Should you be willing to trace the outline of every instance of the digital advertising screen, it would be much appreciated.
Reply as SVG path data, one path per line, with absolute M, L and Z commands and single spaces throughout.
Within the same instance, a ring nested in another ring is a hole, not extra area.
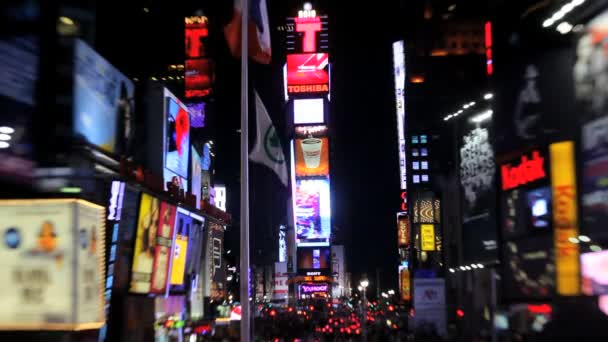
M 297 54 L 287 55 L 287 86 L 289 94 L 300 93 L 329 93 L 329 57 L 327 53 L 309 53 L 307 54 Z
M 190 212 L 191 224 L 188 236 L 188 250 L 186 258 L 186 267 L 185 272 L 189 275 L 195 275 L 201 268 L 201 262 L 203 250 L 204 231 L 205 219 L 203 217 Z
M 191 123 L 191 128 L 204 128 L 205 126 L 206 102 L 194 102 L 186 104 L 190 113 Z
M 210 94 L 211 90 L 212 76 L 212 69 L 211 60 L 204 58 L 199 59 L 187 59 L 185 66 L 185 82 L 186 98 L 199 97 L 204 97 Z
M 326 274 L 330 271 L 331 266 L 330 257 L 331 251 L 329 247 L 320 247 L 316 248 L 312 247 L 308 247 L 306 248 L 297 248 L 297 268 L 299 272 L 306 271 L 317 271 L 326 270 L 321 273 Z
M 529 217 L 531 226 L 535 228 L 550 228 L 551 226 L 552 215 L 551 211 L 552 205 L 551 187 L 544 187 L 527 191 L 526 196 L 528 212 L 528 217 Z
M 405 81 L 406 75 L 405 64 L 404 41 L 397 41 L 393 43 L 393 56 L 394 78 L 396 109 L 397 127 L 398 147 L 400 171 L 400 185 L 402 190 L 407 190 L 407 174 L 406 167 L 407 163 L 406 158 L 405 133 Z
M 325 179 L 310 179 L 306 180 L 296 180 L 295 207 L 294 211 L 296 223 L 296 242 L 298 246 L 325 246 L 329 245 L 331 232 L 330 219 L 330 199 L 329 180 Z
M 117 244 L 114 252 L 110 251 L 110 259 L 115 252 L 115 260 L 113 276 L 113 288 L 121 290 L 127 290 L 129 286 L 129 275 L 131 271 L 133 252 L 133 243 L 135 239 L 138 225 L 138 212 L 140 204 L 140 197 L 141 193 L 136 189 L 125 184 L 122 202 L 122 208 L 120 211 L 120 220 L 118 230 Z
M 296 134 L 295 144 L 296 176 L 324 176 L 329 175 L 329 141 L 327 137 L 327 126 L 302 126 L 295 128 L 295 136 Z
M 582 292 L 586 295 L 608 295 L 608 251 L 600 251 L 581 254 L 581 284 Z
M 128 77 L 121 73 L 83 41 L 75 40 L 74 56 L 73 114 L 74 133 L 89 143 L 95 145 L 108 152 L 115 153 L 122 153 L 126 151 L 126 143 L 131 137 L 134 130 L 134 115 L 133 104 L 135 86 Z
M 605 223 L 608 222 L 608 117 L 602 117 L 591 121 L 583 125 L 582 134 L 582 174 L 581 181 L 582 185 L 581 190 L 581 210 L 582 212 L 581 219 L 584 223 L 581 227 L 585 229 L 585 233 L 593 238 L 603 238 L 608 237 L 608 232 L 605 228 Z
M 206 264 L 205 289 L 205 295 L 215 299 L 223 298 L 225 291 L 225 266 L 222 261 L 223 246 L 224 238 L 224 227 L 214 222 L 208 221 L 207 223 L 206 244 L 206 256 L 205 260 Z
M 155 293 L 164 293 L 166 289 L 167 283 L 169 276 L 169 269 L 171 258 L 171 250 L 174 226 L 176 217 L 176 207 L 165 202 L 161 202 L 160 206 L 159 225 L 157 231 L 156 238 L 154 262 L 151 277 L 151 285 L 150 292 Z
M 145 294 L 150 293 L 151 286 L 152 272 L 154 266 L 154 262 L 156 247 L 156 239 L 160 216 L 160 200 L 144 192 L 141 196 L 135 241 L 135 247 L 132 266 L 130 292 Z
M 321 98 L 316 98 L 314 99 L 296 99 L 293 101 L 294 117 L 293 117 L 295 125 L 304 124 L 320 124 L 324 123 L 324 100 Z
M 202 199 L 202 163 L 200 155 L 193 146 L 191 151 L 192 155 L 191 168 L 191 182 L 192 186 L 191 188 L 191 192 L 196 198 L 196 208 L 200 210 L 200 202 Z
M 188 178 L 188 164 L 190 149 L 190 118 L 188 109 L 183 103 L 167 90 L 164 90 L 165 102 L 165 168 L 184 178 Z
M 286 37 L 286 48 L 289 53 L 312 52 L 318 51 L 325 52 L 329 50 L 329 44 L 328 15 L 320 14 L 326 11 L 318 7 L 319 3 L 314 9 L 311 4 L 309 2 L 297 10 L 298 17 L 288 17 L 286 23 L 287 30 L 289 34 Z
M 175 173 L 166 168 L 163 169 L 164 190 L 168 192 L 169 188 L 168 183 L 170 183 L 178 189 L 182 190 L 183 188 L 185 194 L 188 190 L 188 179 L 179 175 Z
M 187 210 L 177 207 L 177 214 L 175 222 L 175 237 L 173 243 L 173 253 L 171 262 L 170 285 L 174 286 L 175 285 L 180 286 L 184 284 L 187 257 L 188 250 L 189 234 L 193 223 L 190 214 Z

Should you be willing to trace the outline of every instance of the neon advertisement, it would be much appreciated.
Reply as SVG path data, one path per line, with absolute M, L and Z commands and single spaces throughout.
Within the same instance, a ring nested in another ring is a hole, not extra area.
M 309 54 L 293 54 L 287 56 L 287 82 L 288 93 L 325 93 L 329 92 L 329 58 L 327 53 L 311 53 Z
M 541 156 L 540 152 L 536 150 L 533 150 L 531 158 L 525 155 L 521 156 L 521 160 L 519 165 L 505 164 L 501 165 L 502 190 L 505 191 L 545 178 L 546 174 L 544 163 L 545 158 Z
M 185 271 L 188 248 L 189 234 L 192 224 L 192 219 L 187 211 L 180 208 L 178 210 L 175 222 L 175 239 L 173 245 L 173 252 L 171 261 L 170 284 L 173 285 L 183 285 L 184 283 Z
M 188 164 L 190 149 L 190 119 L 187 107 L 176 98 L 165 88 L 165 163 L 165 167 L 183 178 L 188 178 Z
M 185 36 L 186 58 L 195 58 L 206 57 L 206 45 L 205 41 L 209 34 L 207 25 L 208 23 L 207 17 L 203 16 L 193 16 L 185 18 Z
M 185 80 L 186 98 L 197 97 L 203 97 L 209 95 L 211 91 L 211 83 L 212 79 L 211 74 L 211 63 L 209 59 L 187 59 L 185 67 Z
M 188 108 L 191 118 L 191 128 L 201 128 L 205 127 L 205 112 L 206 114 L 205 108 L 206 104 L 203 102 L 197 102 L 191 103 L 186 104 Z
M 298 246 L 325 246 L 329 244 L 331 230 L 330 221 L 330 203 L 329 180 L 325 179 L 314 179 L 310 180 L 296 180 L 295 207 L 294 211 L 296 223 L 296 242 Z
M 326 284 L 311 284 L 307 285 L 301 285 L 300 288 L 303 294 L 304 293 L 308 293 L 327 292 L 328 290 L 328 285 Z
M 305 3 L 302 9 L 298 10 L 298 17 L 291 17 L 287 18 L 286 29 L 289 34 L 286 37 L 286 48 L 288 53 L 299 52 L 304 52 L 327 51 L 329 47 L 328 30 L 328 15 L 319 15 L 310 3 Z

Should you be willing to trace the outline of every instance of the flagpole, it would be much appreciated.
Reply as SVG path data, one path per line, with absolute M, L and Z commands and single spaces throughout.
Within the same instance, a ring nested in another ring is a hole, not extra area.
M 240 294 L 242 313 L 240 326 L 241 332 L 241 342 L 250 342 L 250 332 L 251 314 L 249 296 L 249 245 L 249 179 L 248 156 L 249 152 L 248 143 L 248 18 L 249 14 L 248 7 L 248 0 L 241 0 L 241 12 L 242 16 L 241 29 L 241 185 L 241 201 L 240 224 L 241 228 L 240 235 Z

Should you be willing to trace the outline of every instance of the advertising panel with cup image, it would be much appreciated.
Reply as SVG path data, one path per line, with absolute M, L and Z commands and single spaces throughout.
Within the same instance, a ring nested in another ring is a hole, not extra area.
M 327 136 L 327 126 L 319 125 L 317 126 L 301 126 L 295 128 L 296 137 L 295 146 L 296 176 L 322 176 L 329 175 L 329 142 Z

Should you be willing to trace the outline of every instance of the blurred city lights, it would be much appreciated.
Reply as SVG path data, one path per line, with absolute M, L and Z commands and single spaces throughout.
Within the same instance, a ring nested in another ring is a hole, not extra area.
M 10 144 L 8 142 L 4 141 L 0 141 L 0 149 L 4 149 L 10 147 Z
M 581 234 L 578 238 L 581 242 L 585 242 L 586 243 L 591 241 L 591 240 L 588 236 L 582 235 Z
M 568 239 L 571 243 L 578 244 L 579 242 L 579 240 L 575 237 L 571 237 Z
M 14 133 L 14 129 L 11 127 L 5 126 L 1 126 L 0 129 L 0 133 L 7 134 L 12 134 Z
M 487 100 L 489 100 L 493 98 L 493 94 L 492 93 L 488 93 L 484 95 L 484 99 Z
M 11 139 L 11 136 L 7 134 L 4 134 L 0 133 L 0 140 L 3 141 L 7 141 Z

